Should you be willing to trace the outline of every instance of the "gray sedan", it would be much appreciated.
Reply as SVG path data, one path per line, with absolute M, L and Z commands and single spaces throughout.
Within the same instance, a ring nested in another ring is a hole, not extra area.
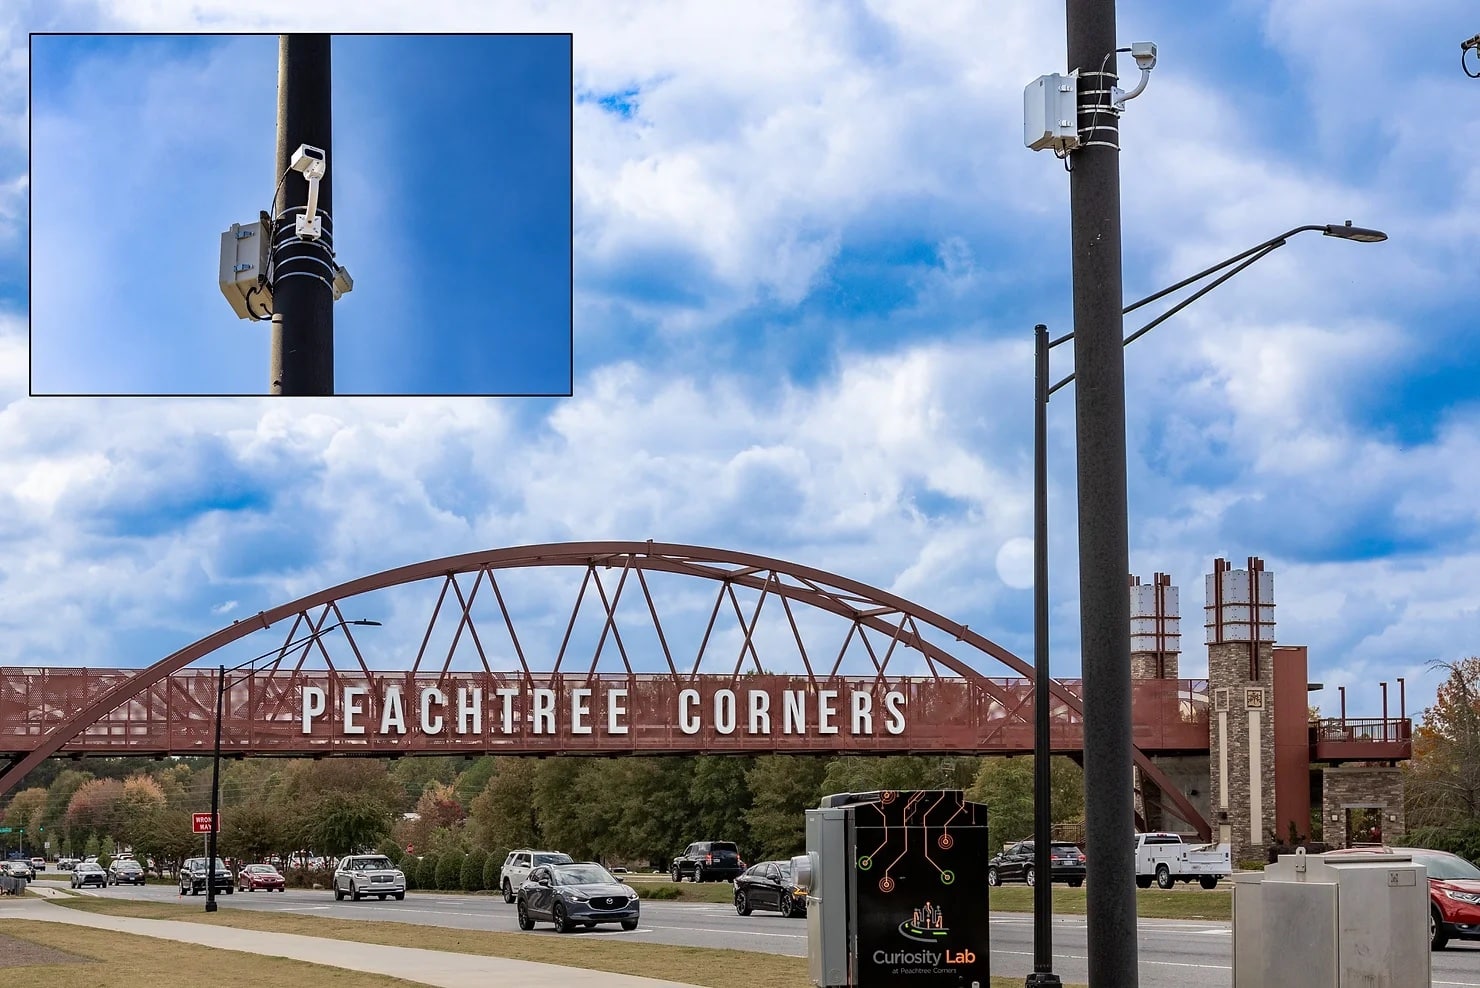
M 638 926 L 640 911 L 638 896 L 634 889 L 619 882 L 601 865 L 593 862 L 561 865 L 544 865 L 532 869 L 529 879 L 519 887 L 516 897 L 518 925 L 524 930 L 531 930 L 538 919 L 552 922 L 559 933 L 569 932 L 578 926 L 590 928 L 600 923 L 619 923 L 624 930 L 635 930 Z

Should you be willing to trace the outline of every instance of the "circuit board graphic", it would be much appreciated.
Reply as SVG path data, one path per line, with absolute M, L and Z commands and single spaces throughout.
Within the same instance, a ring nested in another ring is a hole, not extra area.
M 862 873 L 876 874 L 879 891 L 888 894 L 897 888 L 897 868 L 911 855 L 911 841 L 941 885 L 953 885 L 957 878 L 956 872 L 937 859 L 947 857 L 957 841 L 950 828 L 985 826 L 985 820 L 977 821 L 977 805 L 965 801 L 960 790 L 921 790 L 909 792 L 883 791 L 878 802 L 859 805 L 856 811 L 859 830 L 857 869 Z M 878 835 L 871 850 L 866 846 L 875 831 Z

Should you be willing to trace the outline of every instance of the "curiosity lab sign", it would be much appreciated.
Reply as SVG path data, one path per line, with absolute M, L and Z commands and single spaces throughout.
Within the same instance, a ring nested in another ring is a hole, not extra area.
M 371 739 L 473 740 L 482 738 L 621 739 L 653 734 L 708 739 L 901 738 L 909 729 L 909 691 L 868 680 L 704 677 L 689 680 L 585 677 L 542 685 L 484 677 L 440 679 L 431 684 L 390 678 L 333 679 L 301 685 L 298 718 L 302 735 Z

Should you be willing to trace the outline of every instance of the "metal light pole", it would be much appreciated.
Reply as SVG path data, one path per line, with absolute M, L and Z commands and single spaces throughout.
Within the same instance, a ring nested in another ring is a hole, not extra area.
M 219 666 L 217 675 L 211 798 L 212 825 L 206 837 L 207 877 L 205 912 L 217 912 L 215 889 L 215 866 L 218 850 L 220 788 L 219 784 L 224 698 L 227 687 L 227 675 L 254 666 L 259 661 L 270 656 L 284 654 L 290 649 L 310 644 L 326 634 L 346 626 L 381 626 L 381 621 L 356 619 L 340 622 L 252 658 L 232 667 Z M 247 676 L 255 672 L 253 667 Z
M 306 240 L 295 235 L 293 217 L 305 211 L 308 200 L 308 184 L 303 175 L 291 170 L 291 156 L 303 143 L 322 150 L 332 160 L 331 48 L 329 35 L 284 35 L 280 36 L 276 150 L 276 172 L 283 177 L 273 208 L 273 309 L 270 351 L 270 393 L 274 395 L 333 395 L 334 387 L 333 283 L 336 276 L 332 206 L 332 168 L 318 183 L 317 213 L 322 219 L 323 235 L 317 240 Z
M 1050 349 L 1076 338 L 1072 332 L 1051 340 L 1045 325 L 1035 326 L 1034 596 L 1035 692 L 1034 771 L 1034 869 L 1039 879 L 1034 888 L 1034 972 L 1027 977 L 1026 988 L 1057 988 L 1062 982 L 1052 971 L 1051 791 L 1050 664 L 1048 635 L 1047 444 L 1047 406 L 1052 394 L 1076 379 L 1077 371 L 1050 385 Z M 1303 232 L 1320 232 L 1325 236 L 1359 242 L 1380 242 L 1387 239 L 1382 231 L 1346 224 L 1338 225 L 1304 225 L 1282 233 L 1122 308 L 1122 316 L 1220 272 L 1224 272 L 1122 340 L 1123 348 Z M 1126 762 L 1129 767 L 1130 723 L 1125 726 Z M 1088 919 L 1091 944 L 1097 933 L 1093 912 Z M 1090 774 L 1086 752 L 1086 805 L 1090 795 Z M 1124 688 L 1129 695 L 1129 668 L 1127 659 Z M 1134 889 L 1131 896 L 1131 924 L 1134 929 Z M 1135 980 L 1111 984 L 1135 985 Z M 1086 717 L 1090 706 L 1086 688 Z M 1125 646 L 1129 647 L 1128 623 Z M 1129 600 L 1125 620 L 1129 621 Z

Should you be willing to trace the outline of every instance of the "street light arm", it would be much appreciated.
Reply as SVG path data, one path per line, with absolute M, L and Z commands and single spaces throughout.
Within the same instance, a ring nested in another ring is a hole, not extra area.
M 1124 339 L 1123 345 L 1128 345 L 1205 295 L 1218 287 L 1248 267 L 1287 243 L 1286 239 L 1278 238 L 1242 255 L 1244 259 L 1238 264 L 1152 320 Z
M 291 641 L 231 667 L 226 667 L 221 670 L 223 676 L 252 666 L 263 659 L 276 654 L 285 654 L 290 650 L 302 645 L 306 645 L 339 628 L 352 625 L 357 626 L 380 626 L 382 622 L 365 619 L 354 619 L 352 620 L 342 620 L 332 625 L 315 631 L 295 641 Z
M 1289 238 L 1302 232 L 1315 231 L 1326 232 L 1331 228 L 1323 225 L 1302 225 L 1252 247 L 1159 291 L 1129 304 L 1122 310 L 1122 314 L 1127 314 L 1145 305 L 1160 299 L 1247 258 L 1271 247 L 1281 245 Z

